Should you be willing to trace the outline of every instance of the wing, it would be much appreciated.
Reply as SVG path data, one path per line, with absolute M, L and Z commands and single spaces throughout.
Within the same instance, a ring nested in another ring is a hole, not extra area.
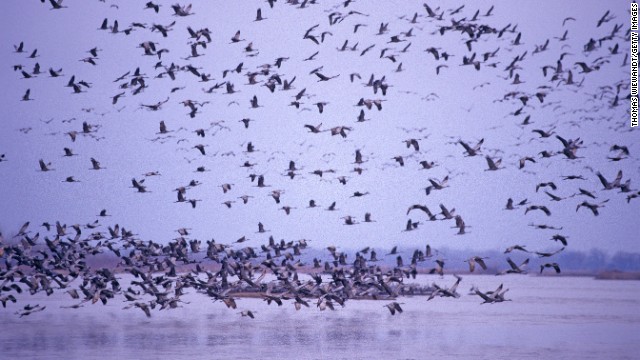
M 564 147 L 568 147 L 569 145 L 569 144 L 565 139 L 558 135 L 556 135 L 556 138 L 561 141 Z
M 496 168 L 496 166 L 493 160 L 488 156 L 485 157 L 485 158 L 490 169 L 492 169 Z
M 465 149 L 468 153 L 473 151 L 473 149 L 471 149 L 469 145 L 462 141 L 459 141 L 459 142 Z

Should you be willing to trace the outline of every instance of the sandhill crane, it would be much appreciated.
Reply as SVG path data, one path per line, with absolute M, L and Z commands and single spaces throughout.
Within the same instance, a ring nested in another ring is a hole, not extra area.
M 514 203 L 512 198 L 508 198 L 507 203 L 505 207 L 506 210 L 515 210 L 515 207 L 513 205 Z
M 355 222 L 355 218 L 349 215 L 343 217 L 340 219 L 344 219 L 344 224 L 347 225 L 351 225 L 358 224 Z
M 530 252 L 524 248 L 527 246 L 521 245 L 515 245 L 507 248 L 504 252 L 505 254 L 508 253 L 513 252 L 511 251 L 517 250 L 525 252 Z
M 447 184 L 449 179 L 449 178 L 447 174 L 440 182 L 436 179 L 430 178 L 429 181 L 431 185 L 425 188 L 426 194 L 428 196 L 432 190 L 441 190 L 448 186 Z
M 330 103 L 326 102 L 318 102 L 313 104 L 314 105 L 316 105 L 320 114 L 322 114 L 324 110 L 324 107 Z M 334 134 L 332 130 L 332 135 L 336 135 L 338 133 Z M 338 132 L 339 134 L 339 131 Z
M 371 213 L 367 212 L 366 214 L 365 212 L 364 218 L 364 222 L 375 222 L 375 220 L 372 220 L 371 217 Z
M 47 306 L 42 306 L 38 304 L 34 306 L 27 304 L 29 305 L 25 305 L 21 311 L 18 311 L 14 314 L 20 315 L 20 317 L 27 316 L 33 313 L 39 312 L 45 310 Z M 49 1 L 53 2 L 55 1 L 51 0 Z
M 119 26 L 117 19 L 116 21 L 115 19 L 113 26 L 110 26 L 109 29 L 110 29 L 112 34 L 116 34 L 120 32 L 118 28 Z M 104 23 L 103 24 L 104 26 Z
M 545 150 L 538 153 L 539 154 L 540 154 L 542 158 L 549 158 L 555 155 L 554 153 Z
M 489 168 L 486 170 L 491 171 L 500 170 L 499 166 L 501 165 L 502 159 L 498 159 L 498 160 L 494 162 L 494 161 L 491 157 L 487 156 L 485 158 L 487 162 Z
M 258 104 L 258 99 L 256 95 L 255 94 L 251 100 L 250 99 L 251 108 L 256 108 L 263 107 Z
M 181 6 L 178 4 L 176 4 L 171 6 L 174 11 L 173 15 L 183 17 L 191 15 L 194 15 L 194 13 L 191 13 L 191 9 L 192 5 L 190 4 L 186 6 Z
M 285 211 L 286 215 L 290 215 L 292 209 L 296 209 L 295 207 L 285 206 L 281 207 L 280 209 Z M 279 201 L 280 200 L 276 201 L 279 202 Z
M 455 228 L 456 226 L 459 230 L 457 234 L 459 235 L 463 235 L 467 232 L 465 232 L 466 226 L 464 221 L 460 215 L 456 215 L 455 218 L 455 223 L 456 221 Z
M 244 127 L 248 129 L 249 127 L 249 123 L 255 120 L 253 120 L 249 118 L 245 118 L 238 121 L 242 122 L 244 125 Z
M 563 149 L 560 153 L 564 154 L 568 159 L 578 159 L 576 152 L 584 142 L 578 138 L 576 139 L 572 139 L 566 140 L 557 134 L 556 137 L 563 145 Z
M 145 4 L 145 9 L 151 9 L 155 11 L 157 14 L 159 11 L 159 9 L 161 5 L 157 4 L 154 4 L 154 3 L 150 1 Z
M 16 299 L 13 295 L 9 294 L 9 295 L 1 297 L 0 296 L 0 301 L 2 304 L 3 308 L 6 308 L 6 304 L 7 302 L 11 302 L 16 303 Z
M 145 303 L 139 302 L 134 302 L 134 303 L 125 307 L 124 309 L 129 309 L 127 308 L 135 307 L 141 309 L 147 317 L 151 317 L 151 314 L 149 306 Z
M 347 179 L 349 179 L 345 176 L 340 176 L 336 178 L 339 182 L 340 183 L 344 185 L 348 184 L 347 183 Z
M 116 96 L 111 97 L 112 101 L 112 105 L 115 105 L 119 99 L 120 97 L 124 97 L 125 95 L 125 93 L 123 92 L 120 93 L 115 95 Z
M 419 151 L 419 143 L 417 139 L 408 139 L 403 141 L 406 145 L 407 148 L 409 148 L 412 146 L 413 146 L 415 151 Z
M 54 169 L 50 168 L 51 164 L 51 162 L 47 163 L 43 162 L 45 161 L 41 159 L 39 161 L 39 166 L 41 171 L 44 172 L 49 171 Z
M 424 161 L 420 161 L 419 164 L 423 167 L 420 169 L 424 169 L 428 170 L 436 166 L 436 163 L 432 161 L 430 162 L 426 160 L 422 160 Z
M 364 192 L 364 193 L 357 191 L 356 192 L 355 191 L 351 197 L 361 197 L 369 194 L 369 192 Z
M 256 186 L 261 188 L 264 187 L 269 187 L 269 185 L 265 185 L 264 175 L 259 175 L 257 178 L 257 184 Z
M 615 144 L 611 146 L 610 151 L 619 151 L 623 154 L 629 156 L 630 154 L 628 147 L 623 145 L 622 145 Z
M 92 158 L 94 157 L 90 158 L 92 165 L 92 170 L 98 170 L 103 169 L 105 168 L 101 167 L 100 162 L 95 159 L 96 158 Z
M 61 182 L 67 182 L 71 183 L 76 182 L 80 182 L 80 181 L 75 179 L 73 176 L 70 176 L 68 177 L 64 180 Z
M 565 246 L 567 246 L 567 237 L 563 236 L 559 234 L 556 234 L 550 239 L 555 241 L 559 241 Z
M 580 208 L 581 207 L 586 207 L 590 209 L 594 215 L 594 216 L 598 216 L 599 215 L 598 208 L 604 207 L 604 203 L 608 202 L 609 200 L 608 199 L 598 204 L 588 203 L 590 202 L 585 201 L 579 204 L 576 208 L 576 213 Z
M 26 235 L 28 232 L 27 230 L 30 224 L 30 222 L 28 221 L 24 223 L 14 237 L 18 237 Z M 0 238 L 1 240 L 1 235 Z
M 446 65 L 439 65 L 437 66 L 436 67 L 436 75 L 440 75 L 439 74 L 442 68 L 448 68 L 448 66 Z
M 553 262 L 555 263 L 547 263 L 540 265 L 540 274 L 542 273 L 545 268 L 547 268 L 552 267 L 558 275 L 561 271 L 559 265 L 560 264 Z
M 547 257 L 551 257 L 561 252 L 566 248 L 564 247 L 552 252 L 535 252 L 535 254 L 539 255 L 540 258 Z
M 354 163 L 357 164 L 362 164 L 364 162 L 363 159 L 362 154 L 360 149 L 356 149 L 355 154 L 355 159 Z
M 174 190 L 178 191 L 177 192 L 177 201 L 175 202 L 185 202 L 186 200 L 185 196 L 186 192 L 186 188 L 184 187 L 180 187 Z
M 408 219 L 405 228 L 405 230 L 402 230 L 407 232 L 410 231 L 417 229 L 417 228 L 420 223 L 421 222 L 412 222 L 412 220 L 410 219 Z
M 518 74 L 517 73 L 514 77 L 514 79 L 511 84 L 514 85 L 525 83 L 525 82 L 520 80 L 520 75 Z
M 600 172 L 597 172 L 596 174 L 602 184 L 604 188 L 604 190 L 610 190 L 620 186 L 620 183 L 622 179 L 622 170 L 619 170 L 616 177 L 613 182 L 609 183 Z
M 549 209 L 545 206 L 532 205 L 528 207 L 527 207 L 525 211 L 525 215 L 526 214 L 530 211 L 536 210 L 540 210 L 544 212 L 547 216 L 551 216 L 551 213 Z
M 538 134 L 539 134 L 541 138 L 547 138 L 551 136 L 556 133 L 552 129 L 549 131 L 548 132 L 540 129 L 535 129 L 531 131 Z
M 382 35 L 387 32 L 388 32 L 388 29 L 389 23 L 387 23 L 381 22 L 380 26 L 379 27 L 378 33 L 375 35 Z
M 37 53 L 37 49 L 34 49 L 28 57 L 29 58 L 33 59 L 37 57 L 39 57 L 39 55 Z
M 101 26 L 97 29 L 100 30 L 107 30 L 109 29 L 108 22 L 108 18 L 104 18 L 104 19 L 101 24 Z M 117 81 L 121 80 L 123 79 L 119 79 Z
M 383 306 L 387 308 L 388 308 L 391 314 L 391 315 L 395 315 L 396 312 L 401 313 L 403 312 L 403 310 L 400 306 L 401 303 L 395 302 L 390 303 Z
M 25 42 L 21 41 L 18 46 L 14 45 L 14 52 L 19 53 L 23 53 L 24 51 L 24 43 Z
M 249 199 L 249 198 L 253 198 L 253 196 L 247 195 L 243 195 L 238 198 L 243 200 L 243 204 L 247 204 Z
M 337 126 L 332 128 L 328 131 L 330 131 L 332 136 L 338 135 L 338 134 L 342 136 L 340 137 L 346 138 L 347 136 L 347 131 L 351 131 L 352 129 L 351 127 L 343 126 Z
M 512 301 L 509 299 L 504 299 L 504 295 L 509 289 L 503 289 L 503 284 L 500 284 L 498 288 L 494 291 L 487 291 L 485 294 L 475 287 L 472 287 L 472 292 L 480 297 L 485 301 L 481 304 L 488 303 L 493 303 L 507 301 Z
M 240 31 L 239 29 L 231 39 L 232 44 L 233 43 L 236 43 L 241 41 L 245 41 L 245 39 L 240 39 Z
M 365 113 L 363 109 L 361 109 L 356 121 L 357 122 L 363 122 L 370 119 L 365 118 Z
M 457 142 L 465 148 L 465 153 L 469 156 L 475 156 L 480 152 L 480 148 L 484 141 L 484 137 L 472 148 L 465 142 L 461 140 Z
M 474 272 L 476 263 L 481 266 L 482 269 L 486 271 L 487 267 L 484 261 L 484 259 L 488 259 L 485 257 L 474 256 L 464 261 L 469 263 L 469 270 L 470 272 Z
M 390 159 L 395 160 L 402 168 L 404 165 L 404 160 L 402 156 L 396 156 Z
M 162 105 L 168 102 L 169 101 L 169 97 L 167 97 L 167 99 L 158 102 L 154 104 L 149 105 L 145 104 L 141 104 L 140 106 L 146 108 L 151 111 L 157 111 L 161 109 Z
M 610 10 L 607 10 L 603 16 L 599 19 L 597 23 L 597 27 L 600 27 L 603 23 L 608 22 L 616 17 L 614 16 L 609 16 Z
M 441 214 L 444 216 L 443 220 L 449 220 L 454 219 L 455 208 L 449 210 L 442 204 L 439 205 L 439 206 L 441 210 Z
M 274 197 L 273 198 L 278 205 L 280 202 L 280 198 L 282 193 L 284 193 L 284 191 L 282 190 L 274 190 L 268 195 L 272 197 Z M 286 209 L 285 211 L 287 211 Z
M 389 253 L 385 254 L 385 256 L 388 255 L 396 255 L 397 253 L 397 246 L 394 246 Z
M 240 313 L 242 317 L 248 317 L 252 319 L 254 319 L 254 312 L 253 312 L 250 310 L 245 310 Z
M 330 76 L 330 77 L 324 75 L 318 72 L 315 72 L 315 75 L 319 78 L 318 82 L 323 81 L 327 81 L 338 77 L 339 75 L 339 74 L 334 76 Z
M 319 133 L 321 132 L 320 128 L 322 125 L 322 123 L 321 123 L 316 126 L 311 125 L 307 124 L 303 126 L 306 128 L 308 128 L 311 133 Z
M 30 91 L 32 90 L 28 89 L 27 89 L 25 93 L 21 99 L 21 101 L 31 101 L 35 99 L 30 98 Z
M 444 265 L 445 263 L 443 259 L 437 259 L 435 260 L 436 264 L 436 267 L 429 270 L 429 274 L 433 274 L 436 273 L 443 277 L 444 273 Z
M 525 269 L 526 266 L 529 262 L 529 258 L 528 258 L 522 262 L 519 266 L 514 263 L 510 258 L 507 258 L 507 261 L 511 268 L 503 271 L 495 275 L 512 274 L 510 273 L 525 274 Z
M 557 190 L 557 186 L 552 182 L 547 182 L 545 183 L 540 183 L 536 185 L 536 191 L 537 193 L 539 189 L 543 187 L 547 187 L 547 186 L 554 190 Z
M 427 206 L 419 204 L 415 204 L 411 206 L 410 206 L 407 211 L 407 215 L 413 210 L 420 210 L 426 213 L 430 221 L 432 221 L 436 220 L 436 216 L 429 210 Z
M 560 197 L 550 193 L 548 191 L 544 191 L 546 192 L 544 193 L 550 197 L 552 201 L 560 201 L 566 199 L 565 197 Z
M 147 192 L 146 188 L 147 187 L 141 184 L 144 182 L 144 179 L 138 181 L 134 178 L 132 178 L 132 187 L 135 188 L 141 193 Z
M 67 8 L 67 6 L 62 6 L 62 1 L 64 0 L 49 0 L 50 3 L 52 7 L 51 10 L 59 10 L 57 9 Z
M 223 193 L 225 193 L 231 190 L 233 184 L 226 183 L 221 185 L 220 185 L 223 191 Z
M 431 300 L 436 297 L 434 296 L 459 298 L 460 294 L 457 292 L 457 288 L 462 279 L 460 276 L 454 274 L 457 280 L 451 287 L 447 288 L 443 288 L 435 284 L 432 285 L 436 290 L 429 296 L 427 300 Z
M 431 249 L 430 245 L 427 244 L 425 248 L 424 258 L 429 258 L 433 257 L 432 249 Z

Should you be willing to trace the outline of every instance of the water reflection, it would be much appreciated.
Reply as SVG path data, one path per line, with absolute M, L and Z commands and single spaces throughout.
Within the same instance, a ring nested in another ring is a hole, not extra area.
M 140 310 L 121 310 L 125 304 L 115 303 L 88 305 L 78 309 L 61 309 L 60 305 L 68 305 L 68 298 L 57 294 L 43 298 L 29 298 L 29 303 L 47 306 L 47 311 L 21 318 L 13 314 L 21 304 L 0 311 L 4 328 L 0 335 L 3 358 L 40 358 L 44 359 L 95 358 L 181 358 L 198 359 L 223 358 L 252 358 L 338 359 L 368 358 L 421 359 L 427 357 L 453 358 L 458 357 L 475 357 L 480 346 L 488 359 L 509 352 L 520 358 L 553 357 L 580 358 L 586 355 L 597 358 L 625 358 L 639 350 L 640 317 L 638 313 L 640 282 L 598 281 L 586 278 L 553 278 L 509 277 L 500 280 L 513 285 L 513 302 L 481 305 L 477 297 L 467 295 L 455 300 L 437 298 L 428 302 L 424 297 L 402 298 L 404 313 L 392 317 L 381 301 L 349 301 L 343 309 L 320 311 L 314 306 L 296 311 L 290 302 L 281 307 L 269 306 L 259 299 L 239 299 L 237 310 L 229 310 L 220 302 L 214 303 L 198 294 L 190 293 L 184 299 L 192 304 L 172 310 L 155 311 L 149 320 Z M 472 282 L 481 287 L 495 287 L 495 277 L 474 275 Z M 256 312 L 256 319 L 241 317 L 239 311 L 248 309 Z

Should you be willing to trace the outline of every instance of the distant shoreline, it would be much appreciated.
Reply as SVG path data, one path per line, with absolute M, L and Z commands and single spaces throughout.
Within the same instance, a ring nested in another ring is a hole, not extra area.
M 615 270 L 607 271 L 601 272 L 595 276 L 595 279 L 602 280 L 640 280 L 640 272 L 627 272 Z
M 640 271 L 605 270 L 596 271 L 592 270 L 576 270 L 564 271 L 560 274 L 550 272 L 546 272 L 541 274 L 536 271 L 529 269 L 528 275 L 539 277 L 591 277 L 598 280 L 640 280 Z M 461 276 L 488 275 L 493 275 L 498 269 L 478 270 L 475 272 L 470 272 L 466 269 L 448 269 L 444 274 L 449 275 L 455 274 Z M 117 266 L 113 263 L 100 262 L 96 264 L 91 264 L 95 267 L 105 268 L 117 274 L 129 274 L 126 270 L 127 266 Z M 302 274 L 324 274 L 323 269 L 315 269 L 309 266 L 304 266 L 297 269 Z M 177 274 L 183 274 L 195 270 L 195 266 L 192 264 L 187 265 L 181 264 L 176 266 L 176 270 Z M 209 271 L 218 271 L 220 268 L 219 264 L 211 263 L 213 264 L 201 264 L 202 270 Z M 429 275 L 440 276 L 437 274 L 430 274 L 428 269 L 418 269 L 417 275 Z M 393 268 L 388 266 L 381 266 L 381 271 L 387 271 Z

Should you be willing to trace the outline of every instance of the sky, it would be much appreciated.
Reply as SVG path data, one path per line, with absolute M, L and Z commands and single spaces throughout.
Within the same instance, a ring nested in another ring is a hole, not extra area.
M 6 89 L 0 97 L 4 114 L 0 129 L 0 231 L 7 236 L 15 233 L 28 220 L 30 232 L 51 236 L 40 223 L 87 224 L 99 219 L 100 228 L 82 230 L 85 235 L 119 224 L 143 239 L 166 243 L 177 236 L 177 228 L 191 228 L 189 237 L 231 243 L 244 235 L 254 247 L 271 237 L 288 240 L 308 239 L 313 247 L 337 246 L 346 249 L 432 246 L 465 249 L 503 249 L 516 243 L 539 251 L 559 248 L 550 238 L 557 233 L 567 237 L 572 250 L 640 251 L 638 218 L 640 199 L 626 199 L 638 190 L 638 131 L 629 127 L 629 64 L 623 60 L 630 51 L 628 1 L 556 1 L 427 2 L 443 19 L 429 18 L 422 2 L 388 1 L 318 1 L 303 8 L 279 0 L 272 9 L 266 1 L 226 2 L 193 1 L 190 16 L 175 16 L 169 2 L 162 2 L 158 13 L 145 8 L 146 1 L 63 1 L 65 8 L 52 10 L 49 2 L 7 0 L 1 13 L 0 79 Z M 430 221 L 420 210 L 406 211 L 413 204 L 423 204 L 437 214 L 441 203 L 464 219 L 467 234 L 458 235 L 454 220 Z M 438 31 L 466 17 L 462 23 L 508 30 L 501 36 L 484 34 L 467 45 L 470 36 L 457 30 Z M 538 152 L 563 150 L 556 136 L 583 141 L 575 160 L 559 155 L 542 159 Z M 191 51 L 188 29 L 210 29 L 212 42 L 197 46 L 198 57 L 187 59 Z M 595 172 L 612 181 L 620 170 L 633 191 L 604 190 Z M 172 64 L 195 67 L 212 79 L 205 82 L 186 71 L 177 71 L 175 81 L 162 72 Z M 576 84 L 570 85 L 543 75 L 543 66 L 555 66 L 562 55 L 563 70 L 558 77 L 566 80 L 570 69 Z M 138 67 L 148 87 L 136 95 L 122 87 Z M 273 93 L 264 85 L 272 74 L 294 82 L 291 91 L 277 85 Z M 199 200 L 195 207 L 177 201 L 177 189 L 193 180 L 202 184 L 186 190 L 185 198 Z M 372 74 L 389 86 L 385 96 L 364 85 Z M 150 40 L 169 52 L 145 57 L 140 44 Z M 622 29 L 591 52 L 582 51 L 589 40 L 606 38 L 618 24 Z M 466 156 L 459 140 L 472 144 L 484 139 L 479 156 Z M 77 95 L 66 86 L 72 75 L 91 84 Z M 129 34 L 98 29 L 106 17 L 110 27 L 117 19 L 120 31 L 140 22 Z M 448 187 L 426 194 L 429 179 L 441 180 L 448 175 Z M 357 106 L 359 99 L 383 100 L 381 111 Z M 619 154 L 609 149 L 615 144 L 628 146 L 630 154 L 620 161 L 609 160 Z M 269 64 L 269 76 L 257 75 L 258 84 L 250 85 L 246 73 L 259 71 Z M 202 91 L 222 82 L 234 83 L 235 93 L 226 95 L 224 86 L 209 93 Z M 500 171 L 488 171 L 485 156 L 503 160 Z M 206 102 L 191 119 L 185 100 Z M 363 153 L 362 175 L 353 172 L 355 150 Z M 595 217 L 587 207 L 575 208 L 584 201 L 604 205 Z M 91 133 L 70 140 L 69 131 L 82 132 L 83 121 L 91 125 Z M 351 128 L 345 138 L 325 131 L 339 125 Z M 508 198 L 529 203 L 512 211 L 504 210 Z M 475 52 L 481 70 L 460 64 Z M 175 22 L 166 36 L 149 29 L 155 24 L 167 26 Z M 505 67 L 526 52 L 511 78 Z M 299 169 L 294 180 L 284 176 L 291 160 Z M 145 180 L 146 194 L 132 189 L 132 179 Z M 528 205 L 548 206 L 551 217 L 537 210 L 524 213 Z M 258 188 L 248 175 L 264 175 L 266 187 Z M 434 58 L 429 47 L 453 55 L 447 60 Z M 538 230 L 528 224 L 548 224 L 562 230 Z M 39 171 L 39 158 L 51 163 L 52 171 Z M 418 139 L 420 151 L 404 146 L 407 139 Z M 519 170 L 518 159 L 528 156 L 536 159 Z M 421 222 L 414 231 L 403 231 L 408 220 Z M 93 47 L 100 49 L 94 65 L 87 62 Z M 299 110 L 289 104 L 305 89 Z M 418 164 L 425 159 L 438 165 L 426 171 Z M 586 62 L 593 71 L 583 74 L 576 62 Z M 270 195 L 273 190 L 283 190 L 279 205 Z M 61 77 L 50 78 L 47 69 L 62 69 Z M 596 195 L 596 200 L 578 194 L 580 187 Z M 320 125 L 323 132 L 311 133 L 304 125 Z M 159 135 L 159 121 L 164 121 L 170 133 Z M 156 112 L 143 107 L 167 100 Z M 554 131 L 551 137 L 541 138 L 534 130 Z M 344 216 L 354 216 L 356 225 L 344 225 Z M 91 157 L 100 162 L 101 170 L 91 170 Z M 311 70 L 321 68 L 318 72 L 333 79 L 322 81 Z M 558 190 L 535 187 L 553 181 Z M 585 180 L 562 180 L 567 175 L 581 175 Z M 377 36 L 381 23 L 388 23 L 388 31 Z M 331 26 L 328 16 L 333 13 L 341 19 Z M 362 108 L 368 121 L 355 122 Z M 345 41 L 357 50 L 339 51 Z M 249 101 L 255 95 L 260 106 L 252 109 Z M 304 35 L 309 34 L 325 41 L 316 44 Z M 545 190 L 564 199 L 552 202 Z M 617 106 L 613 106 L 618 84 L 621 88 Z M 539 92 L 547 94 L 541 104 L 534 95 Z M 32 101 L 20 101 L 28 88 Z M 313 103 L 327 103 L 321 114 Z M 274 66 L 278 57 L 286 58 L 279 69 Z M 265 20 L 254 21 L 259 7 Z M 64 147 L 78 155 L 65 158 Z M 331 170 L 320 178 L 310 172 Z M 307 208 L 310 199 L 316 200 L 318 208 Z M 221 184 L 231 184 L 231 190 L 224 194 Z M 259 221 L 269 232 L 257 233 Z M 241 42 L 230 41 L 239 29 Z M 201 155 L 195 145 L 204 145 L 206 155 Z M 363 223 L 367 211 L 375 222 Z M 16 64 L 32 77 L 24 79 Z M 243 63 L 241 72 L 226 72 Z M 196 135 L 196 129 L 205 129 L 205 138 Z M 124 92 L 114 106 L 111 97 Z M 325 210 L 335 200 L 337 211 Z M 96 217 L 105 208 L 110 217 Z M 22 54 L 13 50 L 24 41 Z M 33 76 L 35 63 L 43 73 Z M 248 129 L 239 121 L 251 118 Z M 606 22 L 596 26 L 607 10 Z M 256 151 L 245 152 L 250 141 Z M 529 96 L 526 106 L 517 98 Z M 520 125 L 528 115 L 532 124 Z M 64 182 L 71 175 L 80 182 Z M 513 85 L 516 72 L 522 83 Z M 485 62 L 482 54 L 495 52 Z M 404 166 L 393 160 L 402 155 Z M 252 196 L 243 205 L 241 195 Z M 290 216 L 281 207 L 292 206 Z M 27 58 L 37 48 L 37 58 Z M 369 194 L 352 198 L 354 192 Z M 346 186 L 337 180 L 345 175 Z

